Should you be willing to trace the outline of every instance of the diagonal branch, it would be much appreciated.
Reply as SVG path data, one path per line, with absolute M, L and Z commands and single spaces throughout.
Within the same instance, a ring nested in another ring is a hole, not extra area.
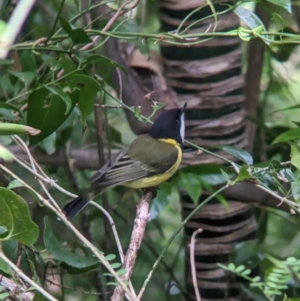
M 128 250 L 126 254 L 124 262 L 123 267 L 126 271 L 124 275 L 120 277 L 124 282 L 129 280 L 133 271 L 134 266 L 136 261 L 138 251 L 139 251 L 146 227 L 147 222 L 149 217 L 149 204 L 154 194 L 153 189 L 147 189 L 143 194 L 142 198 L 140 202 L 137 206 L 137 211 L 133 229 Z M 120 301 L 124 299 L 125 292 L 121 286 L 117 286 L 115 289 L 111 301 Z

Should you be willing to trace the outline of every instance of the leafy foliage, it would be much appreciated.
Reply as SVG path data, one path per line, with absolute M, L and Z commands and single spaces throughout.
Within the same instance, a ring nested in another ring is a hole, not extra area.
M 88 29 L 81 16 L 95 9 L 93 4 L 84 11 L 68 1 L 43 1 L 47 14 L 41 9 L 33 10 L 12 49 L 12 57 L 1 59 L 0 94 L 0 157 L 6 161 L 15 159 L 9 148 L 17 141 L 4 136 L 17 134 L 42 154 L 59 153 L 68 158 L 70 147 L 84 148 L 95 147 L 95 123 L 93 116 L 95 99 L 101 103 L 100 121 L 108 131 L 101 132 L 103 146 L 110 154 L 112 146 L 128 143 L 134 138 L 121 108 L 131 111 L 138 120 L 148 122 L 164 104 L 156 102 L 149 117 L 143 116 L 142 107 L 128 107 L 111 88 L 110 73 L 115 68 L 126 75 L 125 67 L 103 55 L 105 42 L 112 37 L 133 42 L 140 47 L 141 53 L 147 53 L 161 42 L 187 47 L 215 37 L 225 37 L 239 36 L 244 42 L 256 38 L 261 39 L 268 47 L 262 82 L 264 98 L 264 120 L 255 120 L 259 128 L 267 138 L 260 144 L 268 150 L 256 149 L 266 157 L 261 164 L 261 157 L 234 146 L 213 146 L 224 151 L 239 161 L 221 157 L 227 165 L 207 164 L 183 168 L 172 181 L 161 185 L 157 197 L 152 201 L 148 229 L 132 278 L 134 287 L 141 287 L 146 277 L 157 267 L 156 278 L 149 281 L 149 292 L 144 299 L 155 298 L 180 298 L 182 293 L 184 257 L 180 235 L 182 228 L 179 203 L 180 189 L 185 188 L 194 206 L 199 209 L 208 199 L 199 205 L 199 197 L 205 189 L 226 206 L 223 198 L 213 187 L 217 185 L 223 188 L 249 181 L 277 198 L 279 206 L 284 203 L 291 211 L 282 217 L 268 212 L 268 218 L 261 217 L 262 224 L 268 224 L 267 235 L 261 240 L 262 250 L 259 255 L 268 259 L 268 266 L 261 265 L 264 277 L 250 277 L 251 267 L 247 268 L 247 263 L 221 267 L 251 282 L 249 288 L 243 287 L 244 291 L 255 300 L 273 300 L 276 295 L 283 295 L 288 287 L 298 285 L 299 271 L 297 221 L 299 212 L 300 188 L 299 171 L 300 167 L 299 136 L 298 103 L 299 83 L 292 83 L 299 74 L 296 61 L 288 59 L 300 41 L 298 33 L 285 29 L 295 24 L 290 9 L 290 1 L 271 0 L 262 2 L 271 22 L 268 28 L 248 6 L 230 6 L 243 22 L 241 26 L 228 32 L 218 32 L 214 29 L 196 35 L 188 33 L 185 28 L 191 20 L 187 17 L 174 32 L 155 32 L 153 28 L 158 28 L 158 19 L 154 12 L 145 16 L 138 9 L 136 18 L 125 17 L 116 21 L 110 29 L 104 30 L 108 22 L 101 14 L 98 29 Z M 101 224 L 100 213 L 92 211 L 75 223 L 93 242 L 113 271 L 106 273 L 103 267 L 84 243 L 73 239 L 61 220 L 55 219 L 60 213 L 59 209 L 66 201 L 59 190 L 71 196 L 56 183 L 70 190 L 79 191 L 87 186 L 91 171 L 76 172 L 70 159 L 67 166 L 51 161 L 52 156 L 46 156 L 49 161 L 43 172 L 30 156 L 27 163 L 13 168 L 9 174 L 1 162 L 1 170 L 16 180 L 8 179 L 8 189 L 0 188 L 0 239 L 4 251 L 10 243 L 15 246 L 4 254 L 15 263 L 21 252 L 21 269 L 32 277 L 37 283 L 56 273 L 67 287 L 78 287 L 82 291 L 93 291 L 97 284 L 91 274 L 98 270 L 104 284 L 114 286 L 118 283 L 112 276 L 114 271 L 121 277 L 124 273 L 114 242 Z M 140 195 L 136 192 L 117 188 L 107 194 L 109 210 L 116 224 L 122 246 L 126 246 L 132 227 L 134 214 Z M 284 75 L 272 56 L 280 54 L 284 49 L 287 53 L 286 59 L 295 69 L 285 65 L 283 69 L 294 75 L 293 80 Z M 13 278 L 11 267 L 0 259 L 0 270 Z M 221 15 L 208 0 L 212 15 L 207 17 L 217 20 Z M 73 292 L 73 297 L 84 300 L 95 300 L 83 293 Z M 100 40 L 86 51 L 82 47 L 91 43 L 95 36 L 101 36 Z M 0 39 L 9 25 L 0 19 Z M 150 12 L 155 11 L 155 1 L 146 4 Z M 266 254 L 273 253 L 287 259 L 279 260 Z M 34 198 L 21 187 L 35 190 Z M 34 300 L 44 300 L 42 294 L 36 293 Z M 214 155 L 212 151 L 196 146 L 199 150 Z M 288 158 L 284 157 L 283 148 L 288 148 Z M 280 133 L 276 132 L 278 125 L 285 127 Z M 81 161 L 92 161 L 92 157 L 86 156 Z M 43 233 L 43 240 L 38 240 L 39 232 Z M 118 8 L 116 3 L 110 3 L 110 7 Z M 57 208 L 53 204 L 52 198 L 58 202 Z M 49 270 L 39 271 L 49 264 Z M 63 293 L 68 299 L 72 292 Z M 21 183 L 17 178 L 16 173 L 25 183 Z M 25 172 L 20 166 L 25 167 L 30 173 Z M 42 222 L 44 215 L 50 216 Z M 46 22 L 49 15 L 52 22 Z M 262 225 L 259 231 L 264 235 Z M 7 298 L 4 292 L 0 298 Z

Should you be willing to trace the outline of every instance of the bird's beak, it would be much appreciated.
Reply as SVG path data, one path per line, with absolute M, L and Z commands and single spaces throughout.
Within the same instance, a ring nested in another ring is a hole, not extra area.
M 184 113 L 187 105 L 187 102 L 185 102 L 181 108 L 180 111 L 181 111 L 181 115 Z

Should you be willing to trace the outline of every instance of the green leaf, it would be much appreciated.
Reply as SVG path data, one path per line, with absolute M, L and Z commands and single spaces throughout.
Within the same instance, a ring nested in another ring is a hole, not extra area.
M 2 271 L 8 275 L 13 275 L 13 272 L 8 264 L 1 259 L 0 260 L 0 271 Z M 0 299 L 1 301 L 1 297 Z
M 21 52 L 20 59 L 22 68 L 22 72 L 23 71 L 31 72 L 35 74 L 39 67 L 37 64 L 36 59 L 36 58 L 33 51 L 29 50 L 26 50 Z
M 240 273 L 245 270 L 245 266 L 243 265 L 239 265 L 241 266 L 238 266 L 235 270 L 236 273 Z
M 253 30 L 254 29 L 258 27 L 262 27 L 263 30 L 266 31 L 265 27 L 263 23 L 260 19 L 254 12 L 247 9 L 241 6 L 237 6 L 234 10 L 235 14 L 241 19 L 242 19 L 244 23 L 246 23 L 249 28 Z
M 30 71 L 25 72 L 9 71 L 9 73 L 19 79 L 23 82 L 24 82 L 25 86 L 26 86 L 38 75 L 34 72 L 28 72 Z
M 79 269 L 96 266 L 95 265 L 99 263 L 96 259 L 78 255 L 66 249 L 64 245 L 58 241 L 53 232 L 49 220 L 45 216 L 44 221 L 45 228 L 44 229 L 44 238 L 43 236 L 45 246 L 51 256 L 55 259 L 59 261 L 63 262 L 72 267 Z
M 6 227 L 0 225 L 0 236 L 9 231 L 8 230 Z
M 292 194 L 294 199 L 298 204 L 300 201 L 300 180 L 297 181 L 291 184 Z
M 293 140 L 298 139 L 300 138 L 300 128 L 294 128 L 284 132 L 275 138 L 275 140 L 271 143 L 273 144 L 281 142 L 285 142 Z
M 144 120 L 142 118 L 141 110 L 141 106 L 137 106 L 135 107 L 134 108 L 134 114 L 135 118 L 139 120 L 140 121 Z
M 201 181 L 197 176 L 196 174 L 180 172 L 179 184 L 181 188 L 185 189 L 192 200 L 193 200 L 194 204 L 198 204 L 199 198 L 202 192 L 202 188 Z
M 1 237 L 0 240 L 6 240 L 12 238 L 22 244 L 30 246 L 34 244 L 38 237 L 39 231 L 38 226 L 31 220 L 27 203 L 19 196 L 12 191 L 8 189 L 0 187 L 0 201 L 1 207 L 0 224 L 8 229 L 8 233 L 6 237 Z
M 119 270 L 115 273 L 120 276 L 125 274 L 126 273 L 126 269 L 123 268 Z
M 156 219 L 170 202 L 175 202 L 177 198 L 177 200 L 179 200 L 179 196 L 178 191 L 174 185 L 173 182 L 165 182 L 160 185 L 160 186 L 156 197 L 151 201 L 150 210 L 150 217 L 149 221 Z
M 233 182 L 235 184 L 241 181 L 248 179 L 253 178 L 251 174 L 249 172 L 249 170 L 248 172 L 249 167 L 244 165 L 245 166 L 242 166 L 237 177 Z
M 286 10 L 290 12 L 291 12 L 291 1 L 289 0 L 265 0 L 267 1 L 276 5 L 276 6 L 280 6 L 282 7 Z
M 191 165 L 182 169 L 183 172 L 188 173 L 193 173 L 197 175 L 200 178 L 201 182 L 212 185 L 220 185 L 226 183 L 228 179 L 226 178 L 232 178 L 236 175 L 235 174 L 232 170 L 228 170 L 230 171 L 226 173 L 226 177 L 222 172 L 222 169 L 223 165 L 219 164 L 202 164 L 198 165 Z
M 7 110 L 11 110 L 13 112 L 18 112 L 21 116 L 22 118 L 23 116 L 23 112 L 13 105 L 10 104 L 3 101 L 0 101 L 0 108 L 7 109 Z
M 60 87 L 52 87 L 45 85 L 42 86 L 47 89 L 53 94 L 58 96 L 64 101 L 66 105 L 66 109 L 65 114 L 68 114 L 70 110 L 72 107 L 72 100 L 69 94 L 64 92 Z
M 240 286 L 245 295 L 246 295 L 251 299 L 249 300 L 264 301 L 269 301 L 269 300 L 263 293 L 260 289 L 251 287 L 252 288 L 247 288 L 247 287 L 241 284 Z
M 35 292 L 34 298 L 33 301 L 47 301 L 48 299 L 38 292 Z
M 126 68 L 122 65 L 118 63 L 110 58 L 101 55 L 95 54 L 88 54 L 87 61 L 88 64 L 97 64 L 102 67 L 108 66 L 109 67 L 114 67 L 120 69 L 125 74 L 127 74 L 128 73 Z M 85 52 L 84 52 L 85 54 L 87 53 Z
M 294 165 L 299 171 L 300 169 L 300 147 L 295 143 L 291 143 L 291 161 L 292 165 Z
M 116 255 L 114 254 L 110 254 L 106 256 L 105 257 L 107 261 L 111 261 L 115 259 L 116 257 Z
M 72 29 L 71 25 L 65 19 L 61 17 L 59 17 L 59 20 L 60 24 L 65 31 L 72 40 L 74 44 L 83 43 L 88 43 L 92 42 L 92 41 L 87 34 L 82 28 L 78 28 Z
M 60 125 L 65 121 L 71 112 L 77 102 L 78 98 L 78 92 L 74 91 L 70 96 L 72 100 L 72 104 L 71 109 L 67 115 L 65 114 L 66 110 L 66 103 L 59 96 L 51 94 L 48 89 L 44 88 L 34 91 L 29 97 L 28 104 L 27 125 L 37 129 L 42 130 L 40 134 L 36 136 L 29 136 L 30 146 L 32 146 L 36 144 L 57 130 Z
M 79 93 L 78 106 L 80 110 L 82 119 L 82 121 L 85 125 L 86 120 L 89 115 L 93 110 L 94 102 L 98 92 L 101 90 L 101 85 L 94 79 L 90 76 L 89 76 L 82 74 L 72 74 L 67 77 L 67 78 L 70 82 L 70 86 L 78 88 L 80 92 Z
M 242 149 L 232 146 L 219 146 L 216 148 L 221 149 L 235 157 L 247 164 L 250 165 L 254 164 L 253 163 L 253 159 L 251 155 L 246 151 Z
M 57 136 L 56 132 L 54 132 L 51 134 L 39 143 L 39 147 L 40 147 L 45 150 L 48 155 L 50 155 L 54 153 L 56 149 Z
M 7 298 L 7 296 L 8 298 L 10 294 L 7 292 L 2 292 L 4 293 L 0 293 L 0 300 L 6 300 Z
M 116 269 L 122 266 L 122 264 L 120 263 L 112 263 L 111 266 L 111 268 Z
M 14 65 L 14 60 L 8 59 L 0 59 L 0 65 Z
M 0 145 L 0 159 L 3 159 L 5 161 L 12 161 L 14 158 L 13 154 L 8 150 L 4 147 Z

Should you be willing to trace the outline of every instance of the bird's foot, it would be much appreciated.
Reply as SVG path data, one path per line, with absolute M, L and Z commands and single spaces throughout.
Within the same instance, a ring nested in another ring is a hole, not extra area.
M 151 191 L 152 195 L 152 199 L 153 199 L 157 196 L 157 192 L 159 189 L 159 187 L 146 187 L 148 188 L 144 188 L 142 189 L 143 193 L 145 193 L 149 191 Z

